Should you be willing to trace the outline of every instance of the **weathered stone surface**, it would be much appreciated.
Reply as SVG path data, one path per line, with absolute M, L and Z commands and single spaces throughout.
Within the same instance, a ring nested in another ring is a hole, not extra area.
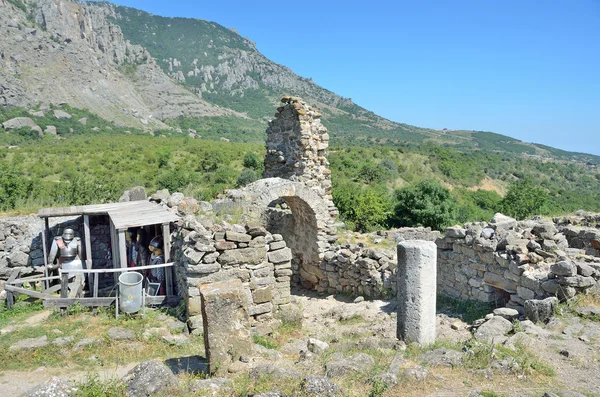
M 74 395 L 78 390 L 72 386 L 68 383 L 57 377 L 52 377 L 52 378 L 28 390 L 22 394 L 22 397 L 69 397 Z
M 37 127 L 37 125 L 31 118 L 25 117 L 17 117 L 6 121 L 2 123 L 2 126 L 5 130 L 18 129 L 26 127 Z
M 574 262 L 570 261 L 560 261 L 550 266 L 550 271 L 559 276 L 575 276 L 577 273 L 577 267 Z
M 250 235 L 244 233 L 240 233 L 231 231 L 227 231 L 225 234 L 225 239 L 229 241 L 237 242 L 246 243 L 250 242 L 252 238 Z
M 59 109 L 55 109 L 53 112 L 55 118 L 60 119 L 71 119 L 72 117 L 70 114 L 64 111 Z
M 504 307 L 506 308 L 499 308 L 494 310 L 493 313 L 495 316 L 499 316 L 511 321 L 518 319 L 519 315 L 518 311 L 514 309 Z
M 515 282 L 511 280 L 507 279 L 501 275 L 489 271 L 484 274 L 483 281 L 486 283 L 497 288 L 507 291 L 516 291 L 517 286 Z
M 262 262 L 266 259 L 267 252 L 265 247 L 255 247 L 253 248 L 243 248 L 232 250 L 228 250 L 223 252 L 218 258 L 218 262 L 223 265 L 235 265 L 244 263 L 247 264 L 254 265 L 258 264 Z
M 48 345 L 48 340 L 46 335 L 36 338 L 23 339 L 18 342 L 10 347 L 8 351 L 13 352 L 24 350 L 29 350 L 44 347 Z
M 211 274 L 217 272 L 222 269 L 219 263 L 212 263 L 210 264 L 206 264 L 192 265 L 188 266 L 188 273 L 193 274 L 197 274 L 202 275 Z
M 556 297 L 551 297 L 541 300 L 526 300 L 524 305 L 526 318 L 530 320 L 535 323 L 540 322 L 545 322 L 554 316 L 558 300 Z
M 427 241 L 412 240 L 398 243 L 397 300 L 398 306 L 397 329 L 397 337 L 407 342 L 416 342 L 424 345 L 434 343 L 436 334 L 436 293 L 437 289 L 436 278 L 436 268 L 437 248 L 435 243 Z
M 274 364 L 262 364 L 255 367 L 251 370 L 250 375 L 251 379 L 258 379 L 262 376 L 271 376 L 275 378 L 284 379 L 291 379 L 296 380 L 301 376 L 300 372 L 295 369 L 291 364 L 284 363 L 280 363 Z
M 330 381 L 327 377 L 315 375 L 309 375 L 304 378 L 301 384 L 301 389 L 306 396 L 313 397 L 335 397 L 344 395 L 343 389 L 334 383 Z
M 357 373 L 367 371 L 375 362 L 372 356 L 364 353 L 357 353 L 348 357 L 338 355 L 334 355 L 330 361 L 325 364 L 326 374 L 329 378 L 347 375 L 353 373 Z
M 123 328 L 119 327 L 113 327 L 108 330 L 108 336 L 113 340 L 119 341 L 122 340 L 131 340 L 135 339 L 135 334 L 133 330 Z
M 486 342 L 490 343 L 492 342 L 497 343 L 501 343 L 506 340 L 505 334 L 509 332 L 512 328 L 512 323 L 504 318 L 499 316 L 494 316 L 478 328 L 474 335 L 475 339 Z
M 420 361 L 426 363 L 431 366 L 443 366 L 454 367 L 460 365 L 462 361 L 462 353 L 454 350 L 450 350 L 445 348 L 439 348 L 434 350 L 423 353 L 420 357 Z
M 256 304 L 264 303 L 266 302 L 270 302 L 272 299 L 272 290 L 270 286 L 266 286 L 268 287 L 258 288 L 252 291 L 252 295 L 253 301 Z
M 121 380 L 126 386 L 125 392 L 128 397 L 142 397 L 151 396 L 163 392 L 168 388 L 176 384 L 177 381 L 175 376 L 164 363 L 153 361 L 147 361 L 139 364 L 127 373 Z
M 504 215 L 500 213 L 496 213 L 489 224 L 496 230 L 505 230 L 514 228 L 516 226 L 517 222 L 515 219 Z
M 317 354 L 321 354 L 322 353 L 329 348 L 329 344 L 327 343 L 314 338 L 309 338 L 307 342 L 307 346 L 309 350 L 313 353 Z
M 232 363 L 237 362 L 242 355 L 251 355 L 253 341 L 250 329 L 247 301 L 242 283 L 238 279 L 222 282 L 201 285 L 200 289 L 202 300 L 202 315 L 204 319 L 204 336 L 206 355 L 208 362 L 208 367 L 211 374 L 218 373 L 226 373 L 228 368 Z
M 228 241 L 220 240 L 221 241 L 216 241 L 215 244 L 214 248 L 215 248 L 220 251 L 236 249 L 237 248 L 237 244 L 236 243 L 232 241 Z
M 277 264 L 280 263 L 290 261 L 292 258 L 292 253 L 290 248 L 286 248 L 275 251 L 272 251 L 267 254 L 269 262 Z
M 596 285 L 596 280 L 592 277 L 584 277 L 580 275 L 576 275 L 571 277 L 558 277 L 557 282 L 562 285 L 579 288 L 588 288 Z
M 190 391 L 196 395 L 205 395 L 200 393 L 209 390 L 213 395 L 224 389 L 233 386 L 233 380 L 226 378 L 209 378 L 207 379 L 195 379 L 191 381 L 190 387 Z
M 596 273 L 595 269 L 591 266 L 583 262 L 578 262 L 576 263 L 577 269 L 577 274 L 578 274 L 584 277 L 588 277 L 592 276 Z

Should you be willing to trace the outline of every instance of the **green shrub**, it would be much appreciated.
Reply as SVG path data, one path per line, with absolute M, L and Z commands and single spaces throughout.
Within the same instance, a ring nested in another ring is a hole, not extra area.
M 423 226 L 438 230 L 453 223 L 456 216 L 456 203 L 449 190 L 441 185 L 436 181 L 430 180 L 426 180 L 405 188 L 396 190 L 395 195 L 396 204 L 394 210 L 395 222 L 400 226 Z

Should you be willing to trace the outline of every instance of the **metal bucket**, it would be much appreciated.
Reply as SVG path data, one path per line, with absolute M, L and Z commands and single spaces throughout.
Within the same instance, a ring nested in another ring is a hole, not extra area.
M 119 306 L 121 311 L 125 313 L 134 313 L 140 310 L 142 303 L 142 287 L 143 275 L 137 272 L 127 272 L 119 275 Z

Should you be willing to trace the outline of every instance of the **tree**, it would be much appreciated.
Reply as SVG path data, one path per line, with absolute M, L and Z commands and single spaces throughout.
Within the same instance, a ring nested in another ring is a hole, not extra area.
M 355 231 L 363 232 L 386 226 L 391 212 L 391 206 L 389 197 L 384 187 L 366 187 L 355 183 L 347 182 L 343 182 L 335 186 L 333 190 L 333 200 L 343 219 L 348 222 Z
M 543 212 L 546 205 L 549 199 L 548 193 L 542 188 L 534 183 L 532 177 L 525 177 L 525 178 L 510 185 L 506 195 L 500 204 L 501 210 L 504 214 L 511 216 L 517 219 L 524 219 Z
M 263 162 L 261 158 L 254 152 L 247 152 L 245 155 L 243 162 L 243 166 L 248 169 L 250 169 L 256 171 L 262 171 L 263 166 Z
M 258 178 L 256 173 L 253 169 L 244 168 L 241 172 L 238 178 L 236 183 L 236 187 L 243 187 L 257 180 Z
M 396 190 L 395 194 L 396 204 L 394 210 L 395 220 L 399 226 L 421 226 L 428 227 L 439 230 L 444 227 L 450 225 L 454 221 L 456 214 L 456 203 L 449 190 L 441 185 L 437 181 L 429 180 L 425 180 L 414 185 L 402 189 Z

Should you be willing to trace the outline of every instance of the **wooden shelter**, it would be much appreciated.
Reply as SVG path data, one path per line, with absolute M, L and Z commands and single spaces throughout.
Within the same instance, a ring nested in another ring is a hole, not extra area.
M 49 234 L 50 230 L 48 218 L 55 217 L 83 216 L 84 235 L 82 237 L 82 260 L 87 270 L 93 270 L 90 228 L 90 216 L 109 216 L 112 262 L 114 268 L 127 268 L 126 232 L 128 228 L 154 226 L 158 235 L 162 232 L 164 247 L 165 263 L 169 263 L 171 242 L 170 237 L 170 223 L 181 219 L 176 214 L 159 205 L 146 201 L 130 201 L 117 203 L 75 206 L 60 208 L 43 208 L 38 213 L 38 217 L 42 218 L 42 243 L 46 277 L 48 276 L 47 269 Z M 166 268 L 166 291 L 168 297 L 174 293 L 170 268 Z

